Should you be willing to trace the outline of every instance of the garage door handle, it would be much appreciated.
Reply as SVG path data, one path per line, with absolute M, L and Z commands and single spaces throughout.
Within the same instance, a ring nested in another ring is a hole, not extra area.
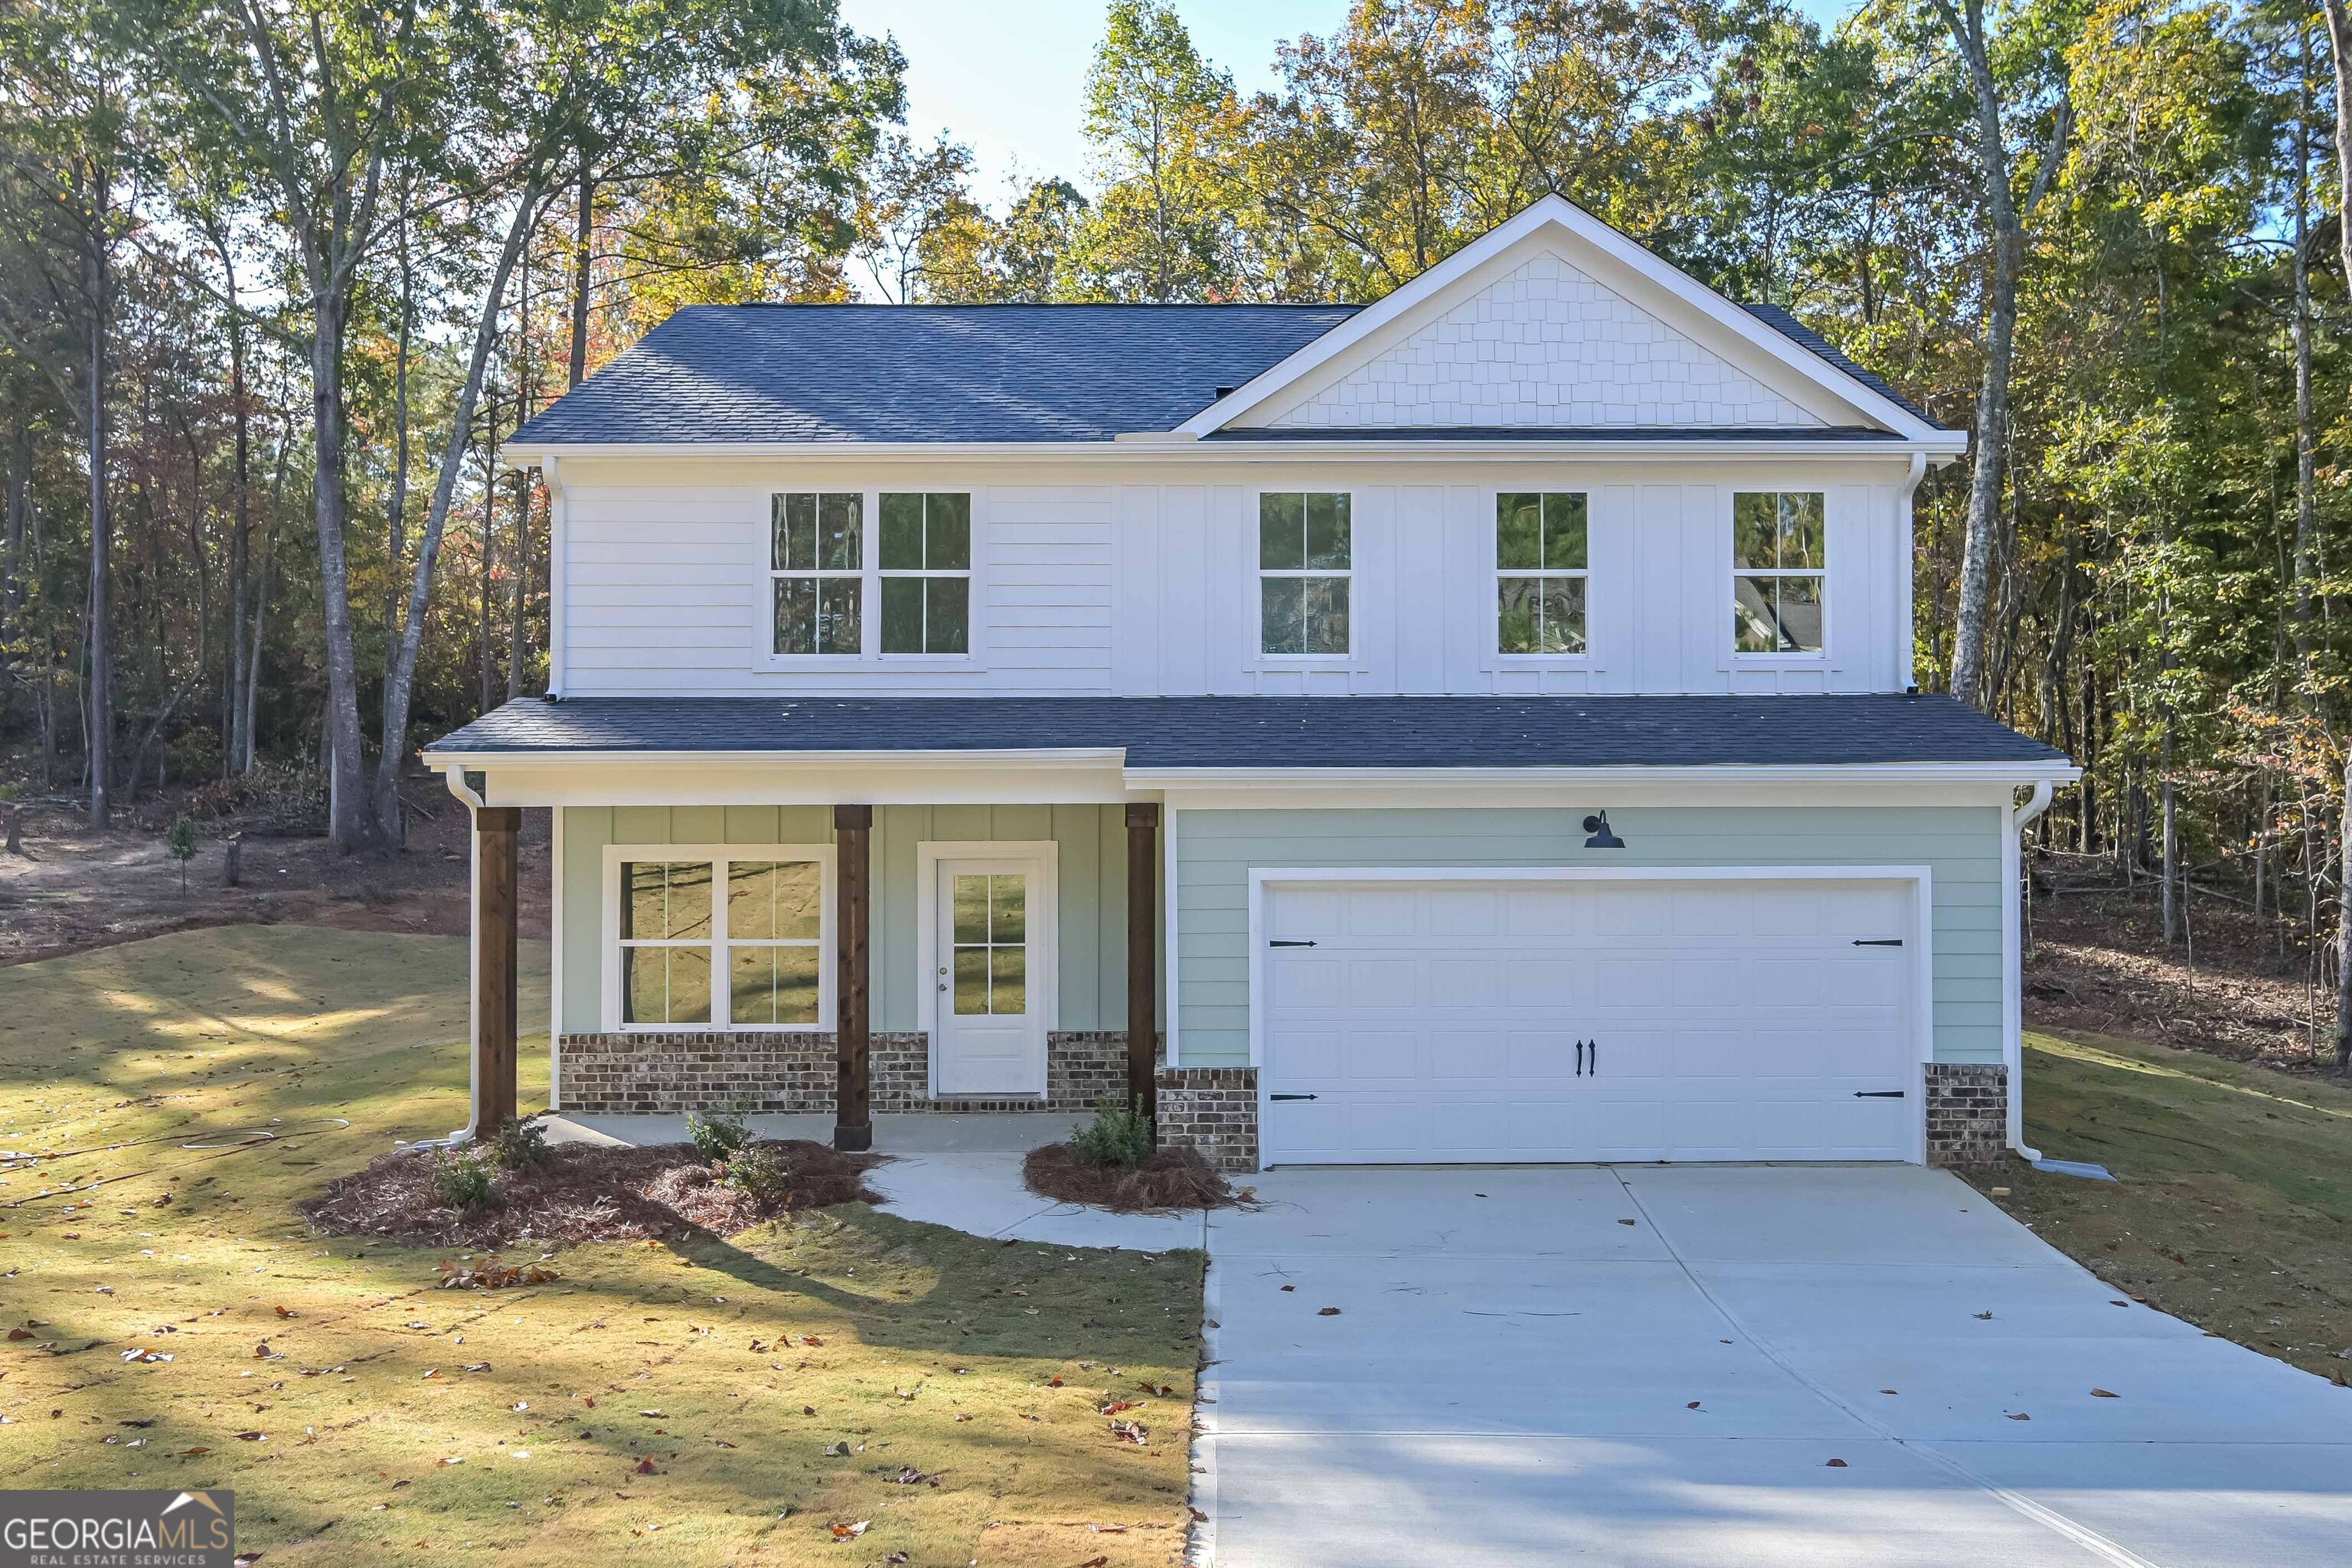
M 1278 1101 L 1313 1100 L 1318 1098 L 1316 1094 L 1310 1093 L 1302 1094 L 1295 1093 L 1274 1093 L 1269 1096 L 1270 1100 Z
M 1854 1091 L 1854 1098 L 1906 1098 L 1906 1090 L 1882 1090 L 1880 1091 Z
M 1267 944 L 1271 948 L 1311 948 L 1318 945 L 1316 942 L 1309 940 L 1270 940 Z
M 1580 1039 L 1575 1044 L 1576 1057 L 1575 1076 L 1582 1077 L 1584 1068 L 1585 1042 Z
M 1900 948 L 1905 944 L 1902 939 L 1855 939 L 1852 944 L 1857 946 L 1893 947 Z

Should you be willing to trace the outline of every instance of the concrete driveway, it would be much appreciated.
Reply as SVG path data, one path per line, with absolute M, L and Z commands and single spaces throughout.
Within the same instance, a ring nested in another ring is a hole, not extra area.
M 1948 1174 L 1916 1168 L 1643 1167 L 1274 1172 L 1257 1180 L 1265 1210 L 1213 1215 L 1201 1506 L 1220 1568 L 1298 1568 L 1560 1563 L 2013 1568 L 2098 1563 L 2229 1568 L 2352 1563 L 2352 1394 L 2126 1300 Z

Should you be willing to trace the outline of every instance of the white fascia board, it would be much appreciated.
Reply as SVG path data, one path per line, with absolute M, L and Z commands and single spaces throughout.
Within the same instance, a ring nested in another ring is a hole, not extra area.
M 483 752 L 449 760 L 449 772 L 459 778 L 467 767 L 479 771 L 488 804 L 516 806 L 934 805 L 1122 804 L 1133 797 L 1122 779 L 1118 752 L 1071 752 L 1009 753 L 545 753 Z
M 540 447 L 504 447 L 501 458 L 509 469 L 527 469 L 552 458 L 566 459 L 853 461 L 887 464 L 1072 463 L 1119 466 L 1148 458 L 1228 464 L 1293 464 L 1305 459 L 1420 463 L 1457 461 L 1464 458 L 1549 460 L 1621 458 L 1742 458 L 1792 457 L 1904 460 L 1914 455 L 1946 460 L 1967 451 L 1967 434 L 1929 428 L 1892 438 L 1814 437 L 1564 438 L 1365 438 L 1345 436 L 1205 441 L 1159 431 L 1114 442 L 961 442 L 955 443 L 805 442 L 578 443 Z
M 1205 437 L 1260 406 L 1290 384 L 1372 338 L 1486 262 L 1547 226 L 1556 226 L 1644 278 L 1819 389 L 1869 414 L 1890 429 L 1916 440 L 1951 436 L 1833 366 L 1704 284 L 1563 197 L 1549 194 L 1520 214 L 1323 334 L 1179 426 L 1179 433 Z
M 1125 756 L 1119 747 L 1019 750 L 866 750 L 532 751 L 493 750 L 478 752 L 438 750 L 426 754 L 435 765 L 456 764 L 478 771 L 496 766 L 608 766 L 612 765 L 733 766 L 856 765 L 875 770 L 929 767 L 1017 768 L 1091 763 L 1118 765 Z

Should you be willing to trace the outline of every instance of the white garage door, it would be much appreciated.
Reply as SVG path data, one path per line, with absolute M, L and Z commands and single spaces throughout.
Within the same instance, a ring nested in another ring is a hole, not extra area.
M 1262 1129 L 1267 1163 L 1915 1159 L 1919 1143 L 1911 883 L 1860 880 L 1502 880 L 1268 882 L 1261 921 Z

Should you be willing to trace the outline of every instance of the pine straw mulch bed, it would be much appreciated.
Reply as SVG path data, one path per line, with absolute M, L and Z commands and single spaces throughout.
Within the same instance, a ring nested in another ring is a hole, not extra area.
M 1132 1171 L 1082 1163 L 1068 1143 L 1056 1143 L 1034 1149 L 1024 1158 L 1024 1184 L 1033 1194 L 1058 1202 L 1083 1205 L 1121 1213 L 1155 1214 L 1247 1205 L 1255 1203 L 1255 1188 L 1236 1189 L 1193 1148 L 1160 1148 Z
M 791 1173 L 784 1190 L 761 1196 L 727 1187 L 689 1144 L 621 1146 L 558 1145 L 538 1164 L 497 1169 L 489 1200 L 471 1209 L 454 1208 L 442 1198 L 435 1183 L 435 1154 L 424 1150 L 397 1150 L 329 1184 L 324 1193 L 296 1206 L 316 1229 L 330 1235 L 364 1235 L 411 1245 L 499 1248 L 520 1242 L 551 1243 L 680 1238 L 696 1234 L 727 1237 L 784 1215 L 850 1202 L 882 1203 L 863 1178 L 885 1156 L 838 1152 L 822 1143 L 796 1140 L 769 1142 Z

